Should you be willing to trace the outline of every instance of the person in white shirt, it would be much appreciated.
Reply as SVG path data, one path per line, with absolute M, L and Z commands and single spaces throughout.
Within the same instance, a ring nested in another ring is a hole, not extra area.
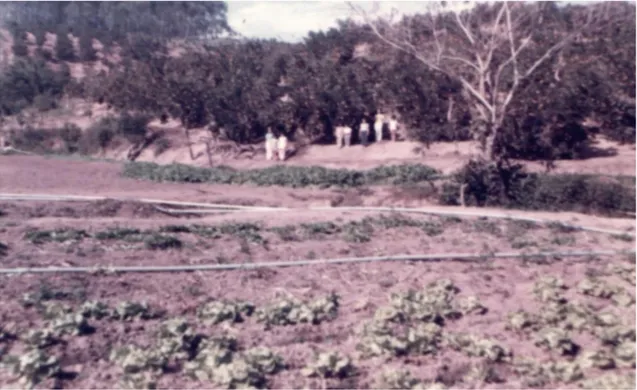
M 376 122 L 381 121 L 379 122 L 384 123 L 385 117 L 386 116 L 379 111 L 375 116 L 375 120 Z
M 389 122 L 389 129 L 392 142 L 396 142 L 397 136 L 398 126 L 398 122 L 395 116 L 393 114 Z
M 336 126 L 334 129 L 334 133 L 336 140 L 336 145 L 340 148 L 344 147 L 343 146 L 343 135 L 344 137 L 343 131 L 343 127 L 341 126 Z
M 369 123 L 364 119 L 363 119 L 360 124 L 359 130 L 359 134 L 362 146 L 367 146 L 369 138 L 369 134 L 370 128 Z
M 272 160 L 273 158 L 274 151 L 276 147 L 276 139 L 273 133 L 271 128 L 268 128 L 265 138 L 266 160 Z
M 286 157 L 287 145 L 288 140 L 286 136 L 282 133 L 281 134 L 278 139 L 278 156 L 280 161 L 284 161 Z
M 374 126 L 375 136 L 376 142 L 380 142 L 382 139 L 382 134 L 384 122 L 378 118 L 378 114 Z
M 351 141 L 352 129 L 350 126 L 344 126 L 343 129 L 343 131 L 345 146 L 349 147 L 351 145 Z

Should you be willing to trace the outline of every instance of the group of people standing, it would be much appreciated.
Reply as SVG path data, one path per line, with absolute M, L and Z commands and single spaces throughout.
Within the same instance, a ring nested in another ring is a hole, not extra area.
M 266 140 L 265 144 L 266 152 L 266 160 L 273 160 L 276 156 L 280 161 L 284 161 L 286 157 L 287 144 L 288 140 L 286 136 L 282 132 L 277 138 L 270 127 L 268 129 L 266 135 Z
M 272 160 L 277 159 L 283 162 L 286 158 L 288 139 L 282 132 L 277 136 L 270 127 L 268 128 L 265 139 L 266 160 Z M 395 142 L 397 138 L 397 134 L 399 125 L 395 115 L 392 115 L 387 123 L 385 117 L 382 113 L 376 113 L 373 128 L 375 135 L 375 141 L 380 142 L 383 138 L 383 132 L 385 124 L 388 125 L 391 140 Z M 344 146 L 351 147 L 353 127 L 347 126 L 335 126 L 336 145 L 341 148 Z M 364 119 L 360 122 L 359 129 L 359 138 L 362 145 L 367 146 L 370 141 L 370 124 Z
M 335 131 L 336 145 L 341 148 L 344 146 L 350 147 L 351 141 L 353 129 L 349 126 L 336 126 Z M 385 123 L 385 116 L 381 113 L 377 113 L 375 117 L 373 128 L 376 142 L 380 142 L 383 138 L 383 130 Z M 362 145 L 366 147 L 369 143 L 370 129 L 370 124 L 363 118 L 359 126 L 359 138 Z M 395 142 L 397 137 L 398 126 L 398 122 L 395 116 L 393 114 L 388 122 L 388 126 L 391 140 Z

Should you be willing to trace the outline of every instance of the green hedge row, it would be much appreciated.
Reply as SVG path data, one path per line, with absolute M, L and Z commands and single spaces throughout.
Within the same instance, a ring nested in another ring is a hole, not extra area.
M 225 184 L 249 184 L 259 186 L 279 186 L 296 188 L 312 186 L 325 187 L 357 187 L 367 185 L 389 184 L 398 185 L 431 181 L 440 176 L 440 172 L 427 166 L 418 164 L 408 164 L 379 167 L 365 171 L 359 171 L 344 169 L 331 169 L 317 166 L 305 167 L 282 165 L 262 169 L 242 170 L 237 170 L 224 166 L 209 168 L 202 168 L 179 164 L 165 165 L 160 165 L 152 163 L 132 162 L 126 164 L 123 173 L 124 177 L 164 182 L 179 182 Z

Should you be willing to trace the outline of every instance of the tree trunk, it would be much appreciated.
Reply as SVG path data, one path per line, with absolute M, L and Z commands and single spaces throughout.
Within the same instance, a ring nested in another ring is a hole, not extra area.
M 186 127 L 185 129 L 185 133 L 187 141 L 190 157 L 193 162 L 195 159 L 195 157 L 192 148 L 192 144 L 189 131 Z
M 495 144 L 498 134 L 501 125 L 499 121 L 495 120 L 488 120 L 485 126 L 483 135 L 482 140 L 483 158 L 488 161 L 496 161 L 498 156 L 496 155 Z
M 465 195 L 465 191 L 467 186 L 466 182 L 465 184 L 462 184 L 460 188 L 460 202 L 462 208 L 466 207 Z
M 489 161 L 495 161 L 496 158 L 495 153 L 495 143 L 496 135 L 498 135 L 494 132 L 492 132 L 486 136 L 484 141 L 485 143 L 483 147 L 484 149 L 484 158 Z
M 212 153 L 211 148 L 210 142 L 213 142 L 211 141 L 207 141 L 206 144 L 206 151 L 208 156 L 209 166 L 212 167 L 213 167 Z

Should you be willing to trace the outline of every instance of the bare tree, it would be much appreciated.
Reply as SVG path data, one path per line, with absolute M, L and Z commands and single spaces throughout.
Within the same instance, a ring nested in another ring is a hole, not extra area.
M 363 18 L 365 23 L 381 41 L 398 50 L 411 54 L 429 69 L 441 73 L 462 84 L 464 97 L 469 104 L 474 118 L 473 127 L 474 138 L 480 140 L 485 159 L 498 160 L 494 146 L 510 106 L 515 99 L 521 83 L 527 79 L 543 65 L 557 63 L 556 67 L 562 66 L 564 62 L 554 61 L 568 44 L 579 37 L 584 28 L 593 22 L 593 7 L 587 7 L 585 12 L 579 12 L 577 20 L 564 21 L 556 18 L 547 21 L 551 12 L 545 7 L 556 7 L 554 3 L 516 3 L 503 2 L 487 4 L 478 4 L 470 11 L 454 12 L 447 9 L 444 1 L 437 4 L 427 3 L 426 13 L 404 18 L 399 23 L 393 22 L 391 17 L 374 19 L 360 6 L 348 3 L 351 8 Z M 559 68 L 552 72 L 559 81 Z

